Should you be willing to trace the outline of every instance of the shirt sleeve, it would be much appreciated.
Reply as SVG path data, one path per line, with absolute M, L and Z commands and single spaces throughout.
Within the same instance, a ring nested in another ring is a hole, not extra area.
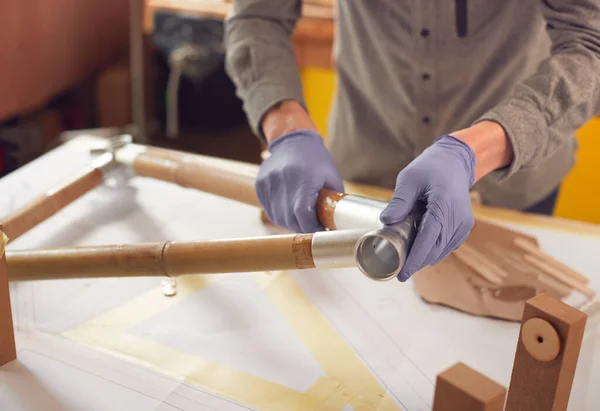
M 291 36 L 300 17 L 302 4 L 301 0 L 234 0 L 232 10 L 225 21 L 225 46 L 226 52 L 225 69 L 236 87 L 236 93 L 243 103 L 243 107 L 251 127 L 255 134 L 264 139 L 260 125 L 266 112 L 278 103 L 285 100 L 295 100 L 305 107 L 302 83 L 292 43 Z
M 563 144 L 573 137 L 575 131 L 600 112 L 600 2 L 592 0 L 542 0 L 541 6 L 547 25 L 547 30 L 552 43 L 551 54 L 546 60 L 542 61 L 536 72 L 530 77 L 516 86 L 507 98 L 476 121 L 490 120 L 496 122 L 502 126 L 512 144 L 514 155 L 512 164 L 496 173 L 501 182 L 520 170 L 535 168 L 539 163 L 550 156 Z

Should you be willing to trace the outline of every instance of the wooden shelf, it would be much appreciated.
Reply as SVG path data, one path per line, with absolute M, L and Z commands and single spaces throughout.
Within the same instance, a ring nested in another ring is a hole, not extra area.
M 335 29 L 335 9 L 331 7 L 309 4 L 304 4 L 303 9 L 303 16 L 298 23 L 292 38 L 296 52 L 298 63 L 302 67 L 316 67 L 329 69 L 333 67 L 331 56 Z M 156 12 L 168 12 L 179 13 L 183 15 L 198 16 L 224 20 L 233 6 L 230 2 L 219 0 L 146 0 L 144 14 L 144 29 L 147 34 L 153 33 L 153 17 Z

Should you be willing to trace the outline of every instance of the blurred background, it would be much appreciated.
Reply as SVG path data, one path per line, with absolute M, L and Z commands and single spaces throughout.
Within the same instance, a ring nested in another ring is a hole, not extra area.
M 0 5 L 0 175 L 6 174 L 41 155 L 66 139 L 85 130 L 109 134 L 132 133 L 150 144 L 256 163 L 260 162 L 261 144 L 251 133 L 233 85 L 224 72 L 223 21 L 232 5 L 230 0 L 105 0 L 101 2 L 65 0 L 3 0 Z M 332 60 L 332 48 L 335 29 L 335 0 L 304 0 L 303 15 L 293 37 L 309 110 L 323 135 L 327 138 L 327 123 L 335 82 Z M 593 119 L 578 132 L 579 148 L 578 163 L 561 188 L 555 215 L 576 220 L 600 223 L 600 119 Z

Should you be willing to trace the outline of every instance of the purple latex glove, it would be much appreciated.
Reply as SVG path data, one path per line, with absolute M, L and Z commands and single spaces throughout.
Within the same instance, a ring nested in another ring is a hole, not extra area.
M 422 268 L 429 265 L 435 265 L 457 248 L 466 240 L 474 224 L 474 219 L 468 192 L 474 181 L 475 155 L 468 145 L 449 135 L 441 136 L 428 148 L 399 173 L 393 198 L 381 214 L 380 219 L 383 224 L 390 225 L 404 220 L 418 201 L 423 202 L 426 208 L 411 249 L 398 277 L 399 281 L 405 281 Z
M 323 226 L 318 222 L 316 212 L 316 204 L 319 192 L 324 188 L 340 192 L 344 191 L 343 181 L 338 172 L 331 155 L 324 144 L 323 138 L 314 132 L 307 130 L 302 130 L 289 133 L 276 138 L 269 146 L 270 155 L 261 166 L 256 181 L 256 189 L 259 200 L 269 218 L 272 222 L 293 232 L 314 232 L 324 230 Z

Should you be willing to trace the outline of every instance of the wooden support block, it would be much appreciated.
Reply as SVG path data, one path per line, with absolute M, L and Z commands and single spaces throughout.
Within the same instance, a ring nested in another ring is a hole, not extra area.
M 545 294 L 540 294 L 526 302 L 523 315 L 505 411 L 563 411 L 567 408 L 586 323 L 587 314 Z
M 10 299 L 9 285 L 7 267 L 4 250 L 5 236 L 0 225 L 0 366 L 4 365 L 16 359 L 16 349 Z
M 435 390 L 433 407 L 433 411 L 455 411 L 459 410 L 480 411 L 502 411 L 504 407 L 504 403 L 506 394 L 506 389 L 502 386 L 464 364 L 460 362 L 438 375 Z

